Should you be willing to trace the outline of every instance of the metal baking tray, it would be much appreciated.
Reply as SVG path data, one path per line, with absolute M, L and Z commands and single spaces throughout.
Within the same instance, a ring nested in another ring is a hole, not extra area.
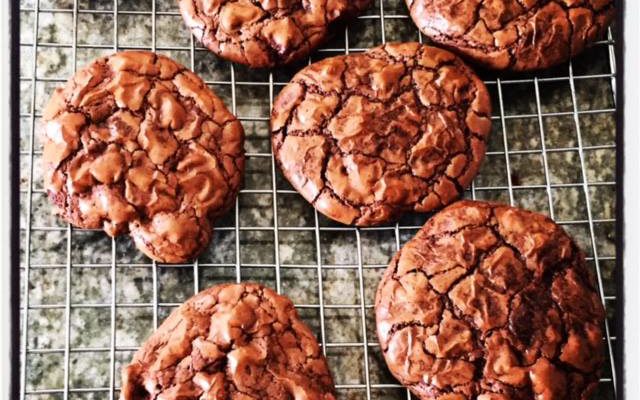
M 333 373 L 340 399 L 408 399 L 412 396 L 389 375 L 376 340 L 372 303 L 378 280 L 392 255 L 421 227 L 428 215 L 408 215 L 395 225 L 359 229 L 337 225 L 315 212 L 287 183 L 275 166 L 269 140 L 268 119 L 273 98 L 303 64 L 283 69 L 254 71 L 220 60 L 197 44 L 184 26 L 175 0 L 20 0 L 20 190 L 21 290 L 20 399 L 116 399 L 120 383 L 120 367 L 170 311 L 198 290 L 223 281 L 259 281 L 290 297 L 321 343 Z M 175 58 L 202 76 L 240 119 L 246 131 L 247 168 L 244 186 L 233 210 L 218 224 L 212 245 L 195 263 L 186 265 L 162 265 L 151 262 L 133 247 L 128 237 L 112 239 L 100 231 L 73 229 L 52 214 L 42 184 L 40 113 L 52 90 L 93 57 L 133 48 L 152 50 Z M 571 63 L 535 74 L 501 75 L 481 72 L 493 99 L 493 130 L 484 167 L 465 197 L 496 200 L 540 211 L 560 222 L 580 243 L 595 274 L 608 317 L 605 333 L 607 360 L 595 399 L 614 399 L 616 390 L 614 359 L 616 315 L 615 252 L 616 70 L 614 48 L 614 30 L 609 35 Z M 377 0 L 365 14 L 352 22 L 307 61 L 361 50 L 389 41 L 425 41 L 407 15 L 404 0 Z

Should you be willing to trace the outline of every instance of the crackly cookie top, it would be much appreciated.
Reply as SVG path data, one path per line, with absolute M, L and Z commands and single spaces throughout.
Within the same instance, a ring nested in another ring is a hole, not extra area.
M 364 226 L 388 222 L 409 210 L 426 212 L 450 203 L 469 185 L 478 170 L 484 156 L 486 139 L 490 129 L 490 100 L 485 86 L 466 65 L 449 52 L 417 43 L 394 43 L 375 48 L 364 53 L 329 58 L 311 65 L 300 71 L 275 99 L 271 119 L 272 143 L 275 156 L 285 176 L 298 191 L 322 213 L 339 222 Z
M 614 0 L 468 0 L 458 1 L 454 4 L 449 0 L 406 0 L 411 16 L 420 30 L 436 42 L 457 50 L 462 54 L 489 68 L 519 70 L 532 70 L 550 67 L 566 61 L 571 57 L 583 51 L 585 46 L 601 37 L 614 17 Z
M 269 289 L 256 284 L 221 284 L 200 292 L 175 310 L 135 355 L 131 363 L 123 369 L 121 400 L 172 399 L 190 400 L 203 399 L 335 400 L 332 379 L 325 360 L 312 332 L 300 319 L 291 301 Z
M 102 228 L 111 236 L 130 231 L 138 247 L 153 259 L 166 262 L 180 262 L 193 258 L 208 244 L 211 234 L 211 219 L 217 217 L 231 205 L 239 188 L 244 165 L 242 126 L 198 76 L 167 57 L 148 52 L 129 51 L 98 59 L 76 73 L 63 87 L 56 89 L 43 114 L 45 126 L 44 162 L 46 172 L 45 187 L 59 214 L 73 225 L 84 228 Z
M 355 16 L 369 6 L 371 0 L 183 0 L 179 0 L 180 10 L 187 25 L 193 33 L 205 46 L 218 55 L 231 61 L 248 65 L 255 68 L 276 66 L 290 63 L 305 57 L 328 37 L 330 25 L 346 18 Z
M 385 359 L 392 373 L 421 399 L 477 400 L 529 400 L 533 399 L 586 400 L 595 388 L 603 359 L 601 326 L 604 318 L 604 311 L 581 252 L 561 227 L 542 215 L 496 203 L 461 201 L 436 214 L 394 258 L 385 273 L 376 295 L 377 333 Z

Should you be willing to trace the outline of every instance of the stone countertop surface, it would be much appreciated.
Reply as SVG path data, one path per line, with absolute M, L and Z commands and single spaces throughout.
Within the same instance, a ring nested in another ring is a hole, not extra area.
M 77 0 L 77 28 L 74 33 L 74 0 L 39 0 L 38 31 L 34 31 L 36 0 L 21 0 L 21 190 L 21 255 L 23 288 L 29 266 L 27 327 L 26 390 L 54 392 L 29 395 L 28 399 L 63 399 L 66 335 L 69 331 L 68 385 L 72 399 L 110 399 L 111 348 L 114 344 L 115 385 L 119 387 L 119 368 L 165 316 L 199 288 L 239 279 L 261 282 L 289 296 L 320 339 L 328 344 L 326 353 L 337 384 L 352 386 L 338 391 L 340 399 L 365 399 L 367 378 L 372 384 L 371 399 L 406 399 L 406 390 L 384 384 L 397 384 L 386 369 L 377 345 L 372 305 L 378 279 L 398 246 L 409 240 L 429 215 L 407 215 L 396 225 L 374 229 L 349 229 L 316 215 L 310 205 L 294 192 L 271 162 L 268 124 L 270 97 L 270 71 L 255 71 L 220 60 L 193 42 L 172 0 L 141 1 L 109 0 Z M 53 215 L 42 187 L 40 113 L 52 90 L 78 68 L 95 57 L 113 52 L 115 39 L 119 48 L 153 48 L 193 68 L 240 117 L 247 135 L 247 172 L 237 208 L 220 221 L 208 251 L 193 265 L 154 265 L 134 248 L 127 236 L 112 241 L 105 233 L 72 229 Z M 493 130 L 484 167 L 465 197 L 509 202 L 554 216 L 586 251 L 595 273 L 597 256 L 610 324 L 615 324 L 615 108 L 609 44 L 598 44 L 573 61 L 571 74 L 568 64 L 535 74 L 501 76 L 481 71 L 493 99 Z M 401 0 L 383 1 L 384 23 L 379 18 L 381 8 L 378 2 L 362 18 L 349 24 L 347 33 L 342 29 L 311 60 L 343 53 L 346 46 L 353 51 L 381 44 L 383 27 L 386 41 L 408 41 L 420 38 Z M 303 64 L 272 71 L 274 96 Z M 600 386 L 596 399 L 614 399 L 611 381 Z M 611 378 L 610 366 L 606 366 L 602 377 Z M 68 327 L 65 311 L 67 303 L 70 309 Z M 587 220 L 590 208 L 593 224 Z

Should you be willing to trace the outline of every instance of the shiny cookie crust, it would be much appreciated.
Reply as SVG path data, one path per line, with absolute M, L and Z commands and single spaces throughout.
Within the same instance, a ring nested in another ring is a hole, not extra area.
M 337 23 L 356 16 L 370 6 L 370 0 L 257 0 L 179 0 L 180 10 L 187 25 L 196 38 L 207 48 L 222 58 L 256 68 L 274 67 L 292 63 L 307 56 L 329 36 L 331 27 Z
M 491 125 L 490 99 L 485 85 L 461 60 L 448 51 L 415 43 L 390 43 L 362 53 L 329 58 L 311 65 L 300 71 L 275 99 L 271 117 L 272 145 L 274 155 L 285 176 L 296 190 L 320 212 L 341 223 L 368 226 L 391 222 L 407 211 L 428 212 L 448 204 L 455 200 L 472 181 L 482 162 Z
M 175 310 L 135 355 L 131 363 L 123 369 L 121 400 L 166 399 L 210 399 L 335 400 L 333 381 L 322 353 L 312 332 L 300 319 L 291 301 L 269 289 L 256 284 L 244 283 L 219 285 L 200 292 Z
M 542 215 L 496 203 L 460 201 L 437 213 L 393 258 L 381 281 L 376 295 L 375 306 L 378 336 L 386 363 L 395 377 L 422 400 L 528 400 L 533 399 L 588 400 L 597 385 L 603 358 L 602 346 L 604 310 L 581 251 L 561 227 Z
M 526 71 L 548 68 L 564 62 L 583 51 L 588 45 L 602 37 L 615 15 L 614 0 L 464 0 L 453 3 L 448 0 L 406 0 L 411 16 L 420 30 L 436 43 L 447 47 L 488 68 L 503 70 Z
M 244 168 L 244 134 L 241 124 L 197 75 L 169 58 L 149 52 L 129 51 L 98 59 L 79 71 L 62 87 L 56 89 L 44 111 L 44 145 L 45 187 L 59 215 L 74 226 L 82 228 L 103 229 L 111 236 L 130 233 L 138 248 L 154 260 L 172 263 L 184 262 L 194 258 L 207 246 L 211 238 L 213 221 L 232 205 L 240 185 Z

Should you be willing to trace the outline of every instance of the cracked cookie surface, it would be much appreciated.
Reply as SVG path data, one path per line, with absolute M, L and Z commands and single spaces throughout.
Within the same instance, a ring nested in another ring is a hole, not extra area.
M 407 211 L 427 212 L 450 203 L 460 195 L 476 174 L 482 161 L 491 124 L 490 100 L 485 86 L 461 60 L 447 51 L 415 43 L 393 43 L 372 49 L 364 53 L 334 57 L 313 64 L 300 71 L 276 98 L 271 115 L 272 146 L 274 154 L 285 176 L 296 190 L 320 212 L 341 223 L 362 226 L 376 225 L 392 221 Z
M 395 377 L 422 400 L 517 400 L 546 399 L 587 400 L 597 385 L 602 357 L 604 311 L 582 252 L 560 226 L 542 215 L 496 203 L 460 201 L 438 213 L 394 256 L 377 290 L 375 305 L 378 336 L 387 365 Z
M 271 67 L 292 63 L 305 57 L 326 39 L 331 25 L 355 16 L 370 6 L 370 0 L 186 0 L 179 0 L 180 9 L 186 24 L 203 45 L 216 54 L 228 60 L 256 68 Z
M 121 400 L 166 399 L 206 399 L 335 400 L 333 382 L 325 360 L 313 333 L 300 319 L 291 301 L 269 289 L 256 284 L 245 283 L 219 285 L 200 292 L 175 310 L 135 355 L 131 363 L 123 369 Z
M 62 87 L 56 89 L 43 113 L 45 124 L 44 143 L 45 188 L 59 215 L 74 226 L 95 229 L 102 228 L 111 236 L 129 232 L 139 249 L 157 261 L 175 263 L 192 259 L 208 245 L 212 232 L 213 221 L 232 205 L 240 185 L 244 167 L 243 128 L 222 102 L 198 76 L 173 60 L 150 52 L 129 51 L 98 59 L 79 71 Z
M 586 46 L 603 36 L 615 15 L 614 0 L 462 0 L 453 3 L 449 0 L 405 0 L 411 15 L 418 28 L 435 42 L 453 49 L 487 68 L 521 71 L 544 69 L 561 63 L 583 51 Z

